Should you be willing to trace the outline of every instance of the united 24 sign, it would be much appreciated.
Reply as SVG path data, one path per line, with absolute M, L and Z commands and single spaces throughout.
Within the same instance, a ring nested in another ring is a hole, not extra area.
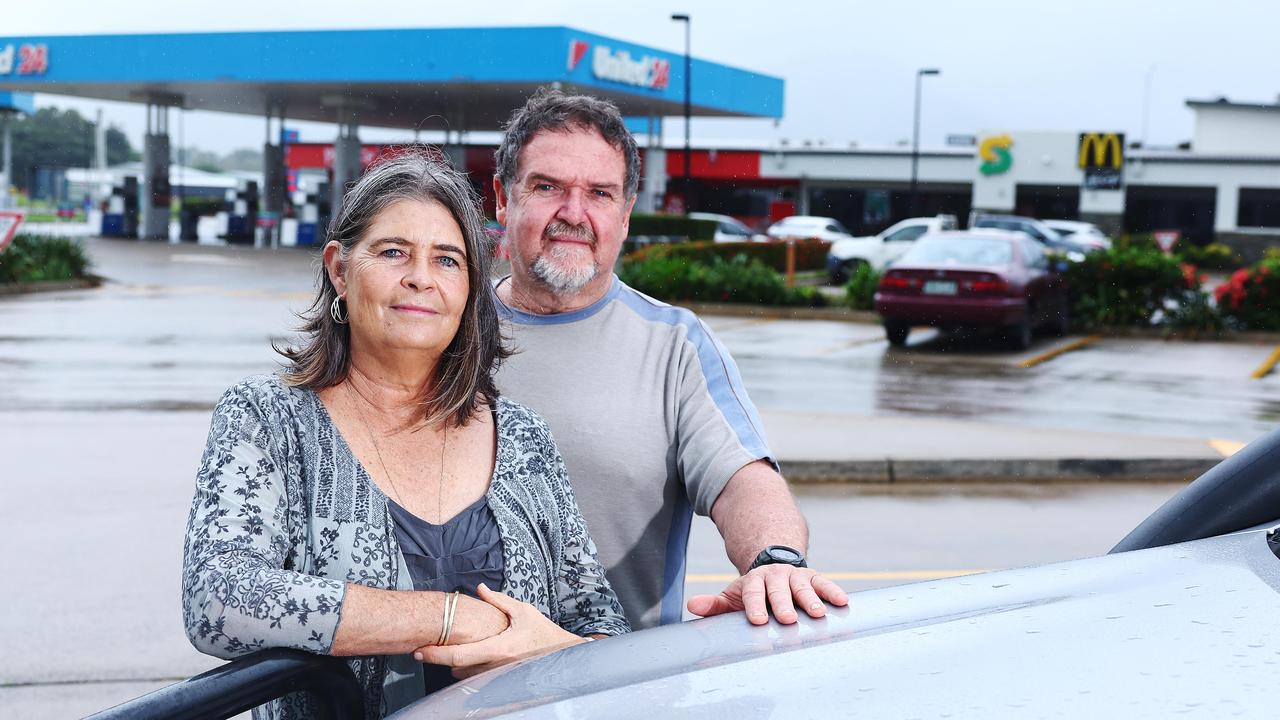
M 1122 188 L 1124 156 L 1124 133 L 1109 133 L 1088 132 L 1079 134 L 1078 165 L 1084 172 L 1084 188 L 1098 190 L 1116 190 Z
M 573 39 L 569 46 L 567 69 L 572 72 L 591 49 L 591 61 L 590 65 L 593 76 L 599 79 L 656 90 L 666 90 L 670 81 L 670 63 L 667 59 L 657 58 L 646 55 L 638 59 L 632 59 L 629 52 L 625 50 L 615 51 L 606 45 L 596 45 L 593 50 L 588 42 Z
M 48 71 L 49 55 L 47 46 L 43 44 L 24 44 L 17 46 L 10 44 L 0 47 L 0 75 L 43 75 Z

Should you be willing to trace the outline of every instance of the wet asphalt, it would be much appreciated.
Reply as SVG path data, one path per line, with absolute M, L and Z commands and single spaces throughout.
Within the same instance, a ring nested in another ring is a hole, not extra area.
M 223 390 L 239 379 L 277 366 L 271 342 L 285 342 L 311 297 L 317 266 L 304 251 L 184 246 L 90 239 L 85 242 L 104 285 L 98 289 L 0 297 L 0 548 L 0 573 L 10 579 L 0 631 L 0 717 L 75 717 L 219 664 L 191 649 L 183 636 L 178 603 L 181 548 L 194 472 L 207 433 L 209 411 Z M 707 319 L 738 360 L 749 391 L 762 410 L 956 418 L 1060 428 L 1251 440 L 1280 420 L 1280 384 L 1275 375 L 1253 381 L 1247 375 L 1271 350 L 1266 346 L 1168 343 L 1155 340 L 1108 340 L 1029 369 L 1017 367 L 1017 356 L 978 341 L 941 339 L 922 332 L 906 350 L 890 350 L 874 326 L 815 321 L 753 321 L 734 318 Z M 837 575 L 849 589 L 864 589 L 949 573 L 1023 565 L 1101 553 L 1178 488 L 1174 485 L 1090 485 L 1039 487 L 804 488 L 797 493 L 811 525 L 814 565 Z M 714 592 L 730 569 L 712 525 L 699 518 L 690 543 L 690 592 Z

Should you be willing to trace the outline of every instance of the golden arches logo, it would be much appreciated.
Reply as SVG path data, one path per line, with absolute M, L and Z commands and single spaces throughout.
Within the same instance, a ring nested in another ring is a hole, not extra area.
M 1007 134 L 984 138 L 979 147 L 979 155 L 982 161 L 979 170 L 984 175 L 997 175 L 1008 171 L 1012 164 L 1012 156 L 1010 149 L 1013 144 L 1012 138 Z
M 1100 168 L 1109 166 L 1117 170 L 1121 169 L 1123 164 L 1123 144 L 1122 135 L 1115 133 L 1082 133 L 1079 140 L 1078 167 L 1083 168 Z

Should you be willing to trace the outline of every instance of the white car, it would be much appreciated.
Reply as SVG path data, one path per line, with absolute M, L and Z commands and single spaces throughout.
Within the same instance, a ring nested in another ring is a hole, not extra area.
M 776 240 L 801 239 L 815 239 L 831 242 L 835 242 L 852 238 L 851 233 L 838 221 L 832 218 L 815 216 L 792 216 L 783 219 L 768 228 L 767 235 Z
M 835 242 L 830 249 L 827 260 L 827 271 L 831 284 L 839 285 L 847 281 L 860 265 L 868 265 L 877 272 L 882 272 L 889 264 L 903 255 L 919 237 L 929 233 L 957 229 L 956 217 L 949 215 L 939 215 L 935 217 L 921 217 L 902 220 L 876 235 L 846 239 Z
M 718 243 L 733 242 L 765 242 L 769 240 L 768 236 L 753 231 L 742 222 L 730 216 L 712 213 L 692 212 L 687 214 L 690 219 L 713 221 L 718 223 L 714 236 L 714 241 Z
M 1111 240 L 1102 230 L 1092 223 L 1069 220 L 1043 220 L 1045 224 L 1063 236 L 1075 242 L 1105 250 L 1111 248 Z

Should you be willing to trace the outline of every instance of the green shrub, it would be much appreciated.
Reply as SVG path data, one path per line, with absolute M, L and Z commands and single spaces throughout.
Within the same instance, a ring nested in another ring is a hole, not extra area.
M 868 263 L 859 263 L 858 267 L 845 286 L 845 304 L 856 310 L 874 310 L 874 295 L 880 280 L 880 275 Z
M 1220 311 L 1237 328 L 1251 330 L 1280 330 L 1280 259 L 1265 258 L 1249 268 L 1242 268 L 1231 275 L 1228 281 L 1218 286 L 1214 292 Z
M 631 257 L 624 261 L 619 277 L 633 288 L 658 299 L 675 302 L 684 301 L 717 302 L 814 307 L 826 305 L 825 297 L 815 287 L 787 288 L 783 277 L 759 261 L 740 255 L 728 261 L 715 256 L 708 265 L 658 254 L 639 258 Z
M 718 224 L 715 220 L 699 220 L 680 215 L 652 214 L 647 213 L 632 213 L 629 223 L 629 236 L 675 236 L 687 238 L 692 241 L 713 240 Z
M 84 277 L 89 265 L 88 259 L 81 245 L 76 240 L 65 238 L 47 238 L 28 235 L 17 235 L 6 250 L 0 251 L 0 282 L 17 283 L 78 279 Z
M 1174 246 L 1174 254 L 1183 262 L 1205 270 L 1228 270 L 1238 268 L 1243 265 L 1243 260 L 1233 249 L 1223 243 L 1211 243 L 1201 246 L 1181 240 Z
M 1176 258 L 1138 244 L 1118 243 L 1111 250 L 1090 253 L 1083 261 L 1069 264 L 1066 275 L 1072 301 L 1072 316 L 1077 324 L 1087 328 L 1102 326 L 1149 326 L 1157 310 L 1163 310 L 1166 303 L 1179 301 L 1185 289 L 1196 284 Z
M 786 272 L 786 243 L 763 243 L 741 242 L 729 243 L 691 242 L 689 243 L 652 245 L 629 255 L 628 259 L 643 260 L 657 255 L 708 265 L 716 258 L 731 260 L 741 254 L 759 261 L 778 272 Z M 821 241 L 800 241 L 795 243 L 795 270 L 800 271 L 824 269 L 830 243 Z
M 1170 330 L 1187 332 L 1192 335 L 1222 331 L 1226 324 L 1223 316 L 1216 305 L 1210 300 L 1209 294 L 1198 287 L 1185 289 L 1176 301 L 1177 306 L 1167 311 L 1161 325 Z

